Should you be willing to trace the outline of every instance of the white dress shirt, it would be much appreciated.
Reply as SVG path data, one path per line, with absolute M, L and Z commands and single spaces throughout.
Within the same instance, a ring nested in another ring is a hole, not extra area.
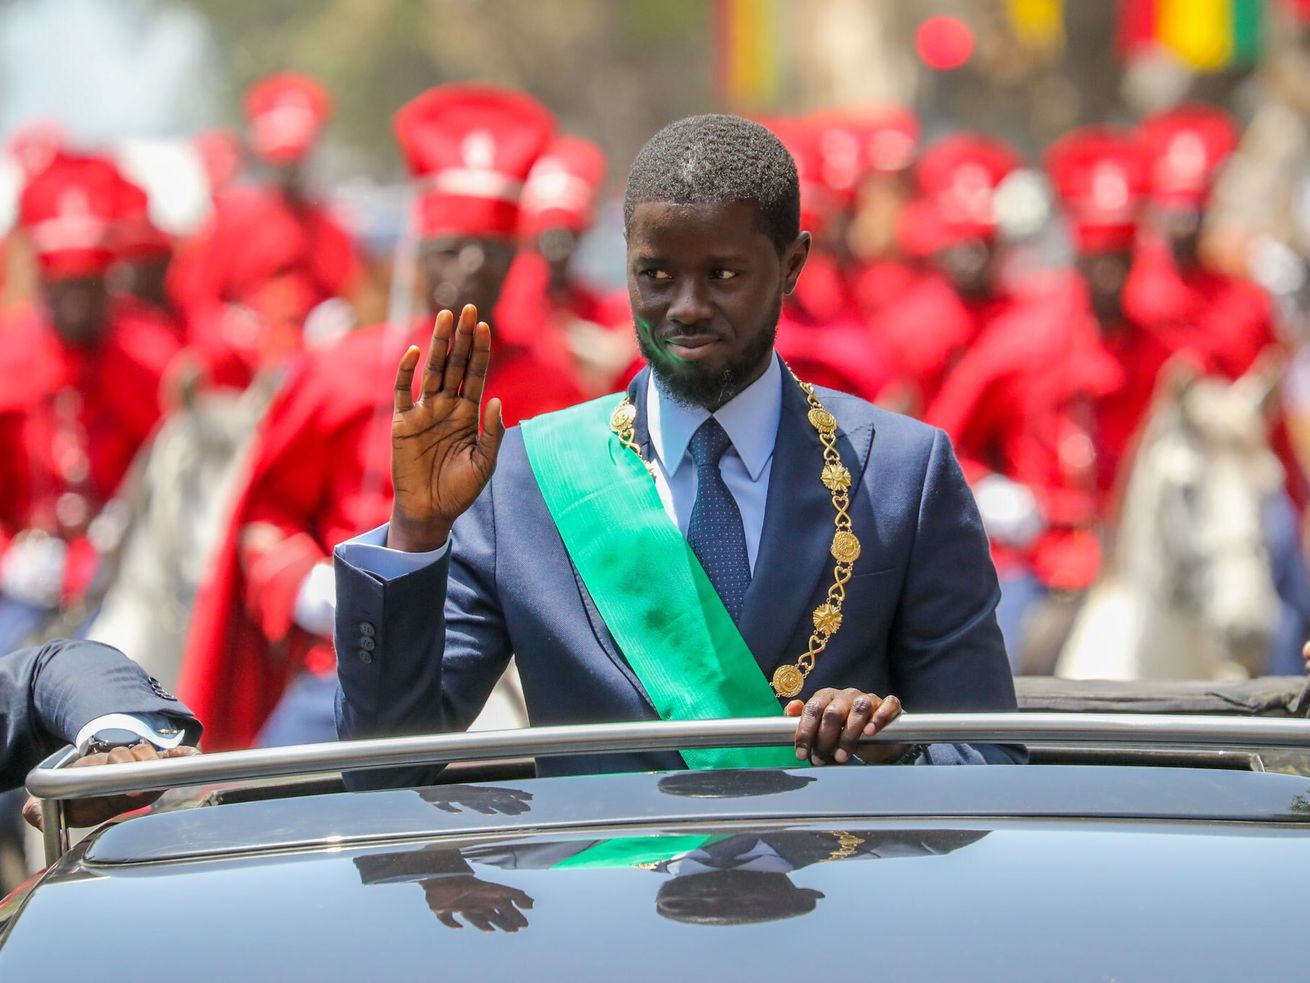
M 753 574 L 762 531 L 773 455 L 782 407 L 782 372 L 778 358 L 773 358 L 763 375 L 713 414 L 733 442 L 720 461 L 720 472 L 741 513 L 750 566 Z M 667 515 L 686 535 L 695 502 L 697 486 L 696 469 L 688 448 L 693 433 L 711 414 L 705 408 L 683 404 L 664 393 L 651 372 L 647 386 L 647 421 L 657 490 Z M 356 567 L 386 579 L 394 579 L 426 566 L 444 556 L 450 542 L 431 552 L 406 553 L 386 547 L 386 524 L 341 544 L 341 556 Z

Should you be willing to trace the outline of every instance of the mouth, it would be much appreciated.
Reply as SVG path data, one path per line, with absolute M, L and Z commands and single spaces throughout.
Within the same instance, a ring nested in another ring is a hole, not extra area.
M 726 343 L 716 335 L 709 333 L 684 334 L 667 334 L 663 339 L 663 343 L 669 353 L 685 361 L 696 361 L 712 356 L 726 348 Z

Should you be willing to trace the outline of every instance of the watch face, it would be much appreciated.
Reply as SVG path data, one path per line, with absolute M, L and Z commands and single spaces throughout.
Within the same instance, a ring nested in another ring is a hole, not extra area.
M 119 746 L 131 746 L 146 740 L 141 735 L 125 728 L 105 728 L 94 733 L 87 745 L 88 753 L 103 752 Z

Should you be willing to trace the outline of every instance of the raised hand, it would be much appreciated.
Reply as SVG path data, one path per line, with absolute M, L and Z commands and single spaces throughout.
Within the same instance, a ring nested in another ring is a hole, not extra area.
M 421 351 L 413 345 L 403 355 L 396 373 L 392 435 L 392 474 L 395 493 L 387 543 L 391 548 L 409 551 L 430 551 L 443 545 L 456 518 L 470 507 L 492 475 L 504 431 L 500 400 L 491 398 L 480 417 L 480 406 L 491 354 L 490 327 L 477 319 L 477 308 L 467 304 L 456 322 L 452 312 L 444 309 L 436 317 L 418 401 L 413 400 L 412 384 Z

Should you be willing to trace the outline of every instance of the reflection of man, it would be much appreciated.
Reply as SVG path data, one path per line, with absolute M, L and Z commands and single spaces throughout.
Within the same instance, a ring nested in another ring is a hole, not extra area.
M 864 831 L 783 830 L 759 834 L 633 837 L 593 841 L 555 841 L 479 846 L 462 850 L 429 846 L 416 850 L 356 857 L 354 861 L 365 885 L 419 881 L 430 907 L 446 925 L 457 928 L 456 912 L 486 932 L 495 926 L 511 932 L 528 924 L 520 909 L 531 908 L 534 900 L 518 889 L 482 880 L 474 875 L 475 866 L 486 865 L 508 870 L 551 870 L 564 871 L 638 869 L 668 876 L 657 892 L 656 911 L 669 920 L 706 925 L 754 924 L 809 914 L 824 896 L 820 891 L 795 885 L 789 873 L 820 863 L 862 859 L 886 859 L 942 855 L 978 841 L 986 832 L 966 830 Z
M 713 750 L 542 759 L 541 774 L 848 761 L 861 735 L 873 735 L 900 711 L 899 696 L 914 710 L 1013 709 L 1013 686 L 993 614 L 998 586 L 977 512 L 945 435 L 844 394 L 807 388 L 792 378 L 772 349 L 782 297 L 795 286 L 811 240 L 800 228 L 797 171 L 782 145 L 763 127 L 735 117 L 702 115 L 671 124 L 647 143 L 630 172 L 626 204 L 630 295 L 638 339 L 651 365 L 628 390 L 505 430 L 497 398 L 480 407 L 491 355 L 491 330 L 466 306 L 459 319 L 439 313 L 417 402 L 412 391 L 420 350 L 405 353 L 396 380 L 392 467 L 396 492 L 390 524 L 338 548 L 337 650 L 341 683 L 338 730 L 345 737 L 466 728 L 512 654 L 516 657 L 532 723 L 789 715 L 800 717 L 795 749 Z M 932 763 L 1012 761 L 1019 755 L 994 746 L 938 745 L 927 754 Z M 917 750 L 879 744 L 860 753 L 874 763 L 918 759 Z M 427 785 L 433 770 L 415 769 L 376 780 Z

